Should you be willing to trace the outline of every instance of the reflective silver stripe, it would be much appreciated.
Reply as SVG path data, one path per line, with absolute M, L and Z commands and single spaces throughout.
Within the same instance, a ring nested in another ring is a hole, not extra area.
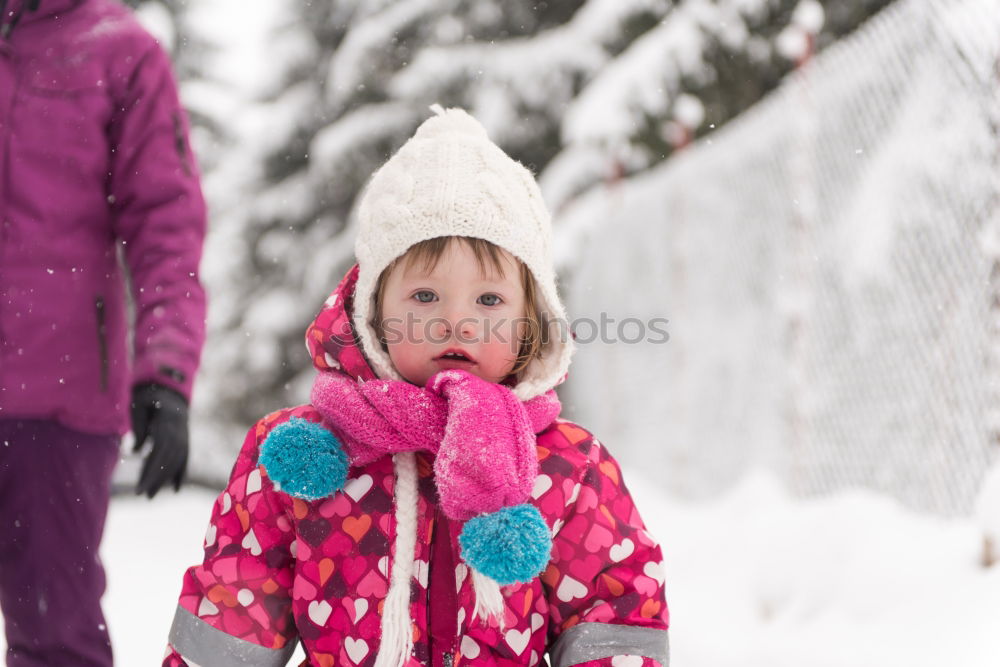
M 669 666 L 669 653 L 668 634 L 666 630 L 602 623 L 583 622 L 570 628 L 561 634 L 550 654 L 552 661 L 552 667 L 567 667 L 594 660 L 622 655 L 634 655 L 647 657 L 656 660 L 665 667 Z
M 251 665 L 258 667 L 284 667 L 291 657 L 296 645 L 296 641 L 290 641 L 283 649 L 271 649 L 231 636 L 207 623 L 178 605 L 169 636 L 170 645 L 185 658 L 203 667 L 244 667 Z

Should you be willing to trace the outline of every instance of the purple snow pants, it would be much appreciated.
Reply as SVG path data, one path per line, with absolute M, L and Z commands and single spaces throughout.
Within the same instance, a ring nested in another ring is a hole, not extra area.
M 50 421 L 0 419 L 0 598 L 6 633 L 8 667 L 46 667 L 61 666 L 112 667 L 112 649 L 99 601 L 105 589 L 105 576 L 98 552 L 109 502 L 111 474 L 118 456 L 118 437 L 85 434 L 70 430 Z

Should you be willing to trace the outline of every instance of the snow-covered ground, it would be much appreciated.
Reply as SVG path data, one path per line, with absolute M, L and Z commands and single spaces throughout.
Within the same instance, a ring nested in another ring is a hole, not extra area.
M 668 601 L 672 610 L 672 664 L 678 667 L 889 667 L 903 664 L 909 667 L 996 667 L 1000 660 L 1000 565 L 986 570 L 979 565 L 981 536 L 971 519 L 940 519 L 908 512 L 891 499 L 860 491 L 807 501 L 790 499 L 770 476 L 760 473 L 750 476 L 724 497 L 709 503 L 688 504 L 668 498 L 633 474 L 628 478 L 647 523 L 665 548 Z M 105 603 L 118 665 L 155 665 L 160 661 L 184 568 L 200 559 L 200 546 L 214 494 L 189 488 L 178 495 L 167 493 L 153 502 L 124 496 L 113 501 L 102 553 L 110 575 Z
M 980 564 L 982 536 L 972 519 L 943 519 L 912 513 L 893 500 L 867 491 L 852 491 L 821 499 L 796 500 L 789 497 L 772 477 L 757 472 L 716 502 L 693 504 L 677 502 L 634 480 L 631 484 L 647 522 L 664 547 L 671 621 L 672 663 L 679 667 L 823 667 L 954 666 L 983 667 L 1000 665 L 1000 565 L 986 570 Z

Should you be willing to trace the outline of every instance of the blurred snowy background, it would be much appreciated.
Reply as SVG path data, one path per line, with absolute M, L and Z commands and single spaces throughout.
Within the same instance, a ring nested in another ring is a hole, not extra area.
M 595 432 L 623 462 L 652 530 L 665 545 L 674 665 L 961 665 L 1000 665 L 1000 566 L 984 567 L 1000 544 L 1000 474 L 991 491 L 983 483 L 1000 450 L 1000 15 L 995 0 L 376 0 L 277 2 L 271 0 L 133 1 L 146 25 L 174 52 L 212 212 L 202 275 L 210 292 L 209 341 L 196 390 L 192 477 L 210 488 L 224 481 L 246 428 L 264 413 L 305 400 L 312 373 L 302 340 L 304 328 L 352 260 L 352 208 L 366 179 L 428 115 L 429 103 L 464 106 L 480 118 L 498 143 L 537 174 L 554 217 L 561 282 L 571 319 L 669 319 L 667 343 L 583 343 L 561 393 L 568 415 Z M 150 504 L 126 497 L 114 500 L 104 552 L 110 571 L 107 611 L 121 665 L 156 664 L 184 568 L 195 560 L 212 493 L 191 488 Z M 619 338 L 645 338 L 634 324 L 609 330 Z M 136 589 L 147 591 L 143 614 L 134 608 Z
M 728 488 L 753 464 L 768 468 L 800 495 L 860 485 L 889 493 L 911 507 L 946 515 L 968 514 L 998 441 L 996 402 L 1000 239 L 997 234 L 997 63 L 1000 17 L 990 1 L 645 0 L 244 2 L 213 0 L 165 5 L 152 0 L 138 4 L 143 19 L 175 52 L 185 101 L 191 112 L 212 215 L 203 273 L 211 296 L 210 337 L 197 387 L 194 478 L 221 484 L 247 426 L 264 413 L 305 400 L 312 373 L 302 340 L 304 328 L 352 261 L 352 208 L 367 178 L 412 132 L 434 102 L 466 107 L 482 120 L 498 143 L 537 174 L 555 220 L 561 282 L 572 319 L 615 318 L 606 331 L 619 342 L 583 344 L 562 393 L 569 414 L 610 442 L 625 465 L 652 471 L 668 491 L 690 498 L 709 498 Z M 670 320 L 659 345 L 626 318 Z

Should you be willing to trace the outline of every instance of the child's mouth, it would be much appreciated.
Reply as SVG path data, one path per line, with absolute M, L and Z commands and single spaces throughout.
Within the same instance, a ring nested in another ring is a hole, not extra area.
M 475 361 L 467 354 L 459 350 L 448 350 L 434 360 L 442 365 L 448 367 L 460 367 L 474 365 Z

